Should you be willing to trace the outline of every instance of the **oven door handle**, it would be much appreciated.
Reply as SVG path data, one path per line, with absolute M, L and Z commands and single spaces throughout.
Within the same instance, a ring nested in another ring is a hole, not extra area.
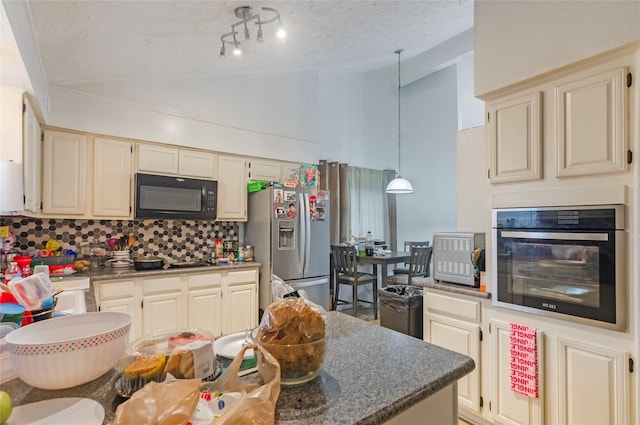
M 539 239 L 562 240 L 589 241 L 608 241 L 610 236 L 606 233 L 578 233 L 556 232 L 533 232 L 511 231 L 501 231 L 501 237 L 520 239 Z

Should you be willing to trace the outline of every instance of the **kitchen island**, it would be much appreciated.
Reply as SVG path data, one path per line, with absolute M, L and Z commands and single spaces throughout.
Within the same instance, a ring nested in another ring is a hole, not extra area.
M 457 380 L 472 371 L 476 365 L 470 358 L 420 340 L 335 311 L 327 312 L 328 334 L 323 372 L 315 379 L 299 386 L 283 386 L 276 406 L 276 424 L 349 424 L 414 423 L 412 418 L 419 418 L 422 424 L 457 424 Z M 9 392 L 16 405 L 59 397 L 87 397 L 100 402 L 106 410 L 105 424 L 111 420 L 118 405 L 124 400 L 117 396 L 112 384 L 117 372 L 111 371 L 105 375 L 87 384 L 70 389 L 54 391 L 35 389 L 16 379 L 0 385 L 0 389 Z M 252 374 L 242 379 L 254 380 L 258 375 Z M 83 423 L 74 421 L 71 417 L 69 425 Z

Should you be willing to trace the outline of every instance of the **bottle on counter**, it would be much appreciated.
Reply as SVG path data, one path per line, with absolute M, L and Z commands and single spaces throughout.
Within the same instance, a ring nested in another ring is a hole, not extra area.
M 366 236 L 365 243 L 365 252 L 366 256 L 373 256 L 374 252 L 374 242 L 371 231 L 368 231 Z
M 217 258 L 221 258 L 224 256 L 223 249 L 223 245 L 222 238 L 217 238 L 215 241 L 215 257 Z
M 8 285 L 10 281 L 17 278 L 21 278 L 22 276 L 20 269 L 18 266 L 17 262 L 11 262 L 9 266 L 5 272 L 4 281 L 4 283 Z

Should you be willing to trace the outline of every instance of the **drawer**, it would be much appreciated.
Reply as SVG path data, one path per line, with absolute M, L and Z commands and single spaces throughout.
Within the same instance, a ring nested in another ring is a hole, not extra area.
M 222 284 L 222 273 L 205 273 L 201 274 L 188 274 L 188 288 L 191 289 L 195 288 L 212 287 L 220 287 Z
M 252 270 L 245 270 L 229 272 L 228 275 L 228 284 L 232 285 L 244 283 L 257 283 L 258 276 L 258 272 L 257 268 Z
M 99 299 L 101 300 L 119 299 L 133 297 L 135 296 L 135 284 L 134 280 L 124 280 L 120 281 L 105 283 L 99 283 Z
M 466 299 L 461 296 L 452 296 L 426 290 L 424 292 L 424 306 L 427 310 L 429 314 L 436 314 L 448 317 L 455 318 L 469 322 L 480 323 L 481 319 L 482 302 L 479 300 Z
M 173 292 L 180 291 L 182 287 L 182 280 L 181 276 L 168 276 L 170 277 L 149 278 L 142 280 L 142 286 L 143 294 L 146 295 L 156 293 L 160 293 Z

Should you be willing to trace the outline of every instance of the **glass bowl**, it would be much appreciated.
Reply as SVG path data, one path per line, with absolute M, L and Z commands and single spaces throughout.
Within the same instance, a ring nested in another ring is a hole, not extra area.
M 310 381 L 320 374 L 324 358 L 326 343 L 326 337 L 315 341 L 299 344 L 273 344 L 260 341 L 256 338 L 258 327 L 252 331 L 252 338 L 254 342 L 268 351 L 279 362 L 281 370 L 281 385 L 295 385 L 304 383 Z

